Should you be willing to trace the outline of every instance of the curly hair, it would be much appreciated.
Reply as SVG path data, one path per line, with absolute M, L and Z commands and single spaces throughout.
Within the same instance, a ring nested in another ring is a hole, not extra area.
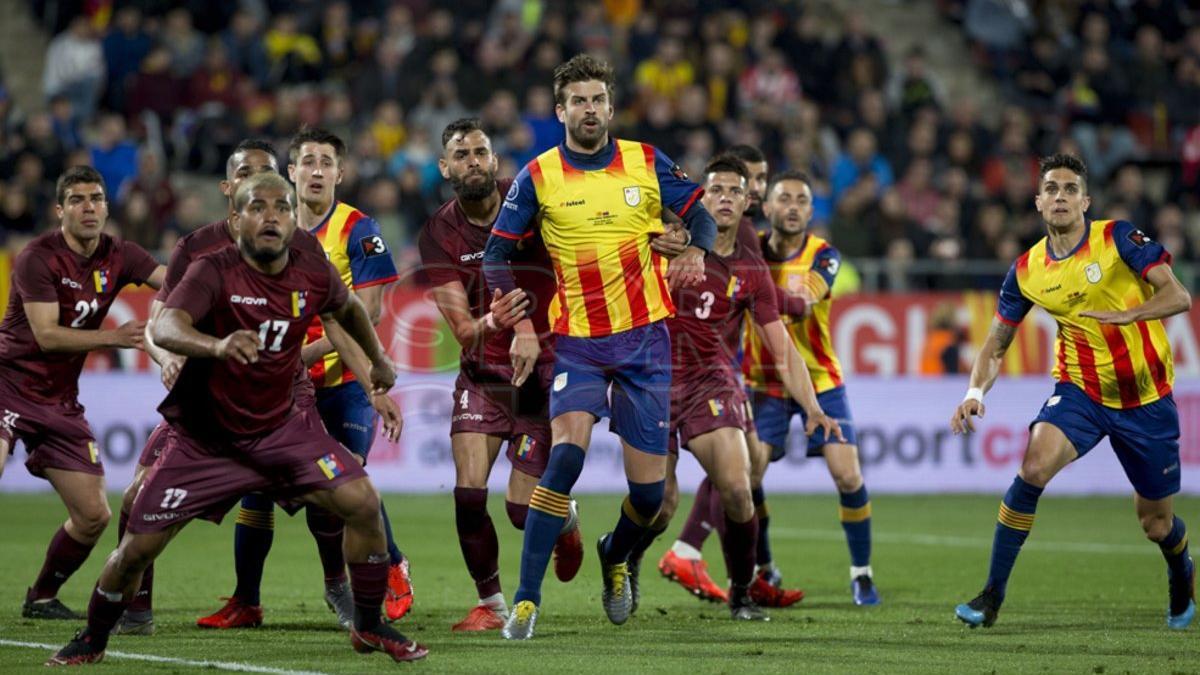
M 573 83 L 597 80 L 605 84 L 611 102 L 615 92 L 615 80 L 611 65 L 586 54 L 580 54 L 561 64 L 555 69 L 553 77 L 553 90 L 556 103 L 560 105 L 565 104 L 565 87 Z

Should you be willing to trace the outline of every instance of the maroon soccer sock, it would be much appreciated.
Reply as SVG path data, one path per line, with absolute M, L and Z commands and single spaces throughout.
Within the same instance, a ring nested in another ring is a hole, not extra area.
M 461 549 L 468 569 L 476 585 L 480 598 L 487 598 L 501 592 L 501 587 L 498 569 L 498 538 L 493 522 L 487 511 L 487 489 L 466 488 L 456 487 L 454 491 L 456 524 Z
M 725 516 L 724 521 L 726 533 L 722 540 L 722 544 L 728 573 L 732 584 L 739 586 L 747 586 L 752 582 L 755 566 L 758 528 L 757 518 L 752 517 L 749 521 L 738 523 Z
M 520 504 L 506 500 L 505 505 L 507 514 L 511 522 L 515 528 L 524 531 L 525 525 L 529 510 L 528 504 Z
M 119 592 L 113 593 L 106 593 L 97 586 L 93 590 L 88 606 L 87 631 L 94 645 L 99 649 L 104 649 L 112 629 L 130 604 Z M 112 595 L 121 599 L 113 600 Z
M 135 595 L 130 607 L 130 612 L 148 612 L 152 611 L 152 600 L 154 569 L 153 563 L 147 567 L 143 573 L 141 585 Z
M 323 570 L 326 585 L 344 581 L 346 573 L 346 563 L 342 547 L 343 541 L 344 521 L 329 511 L 311 505 L 306 508 L 306 521 L 316 543 Z
M 348 563 L 349 575 L 355 609 L 354 618 L 355 629 L 359 631 L 371 630 L 380 624 L 382 603 L 386 594 L 389 567 L 387 554 L 378 556 L 378 562 Z
M 711 530 L 710 518 L 711 504 L 714 499 L 715 490 L 707 476 L 698 487 L 695 499 L 680 535 L 679 540 L 693 547 L 698 550 L 702 549 L 703 545 Z M 718 496 L 715 500 L 719 506 L 720 501 Z
M 43 566 L 29 594 L 32 601 L 54 598 L 61 587 L 85 561 L 94 547 L 94 544 L 84 544 L 77 541 L 68 534 L 64 527 L 59 528 L 49 544 Z

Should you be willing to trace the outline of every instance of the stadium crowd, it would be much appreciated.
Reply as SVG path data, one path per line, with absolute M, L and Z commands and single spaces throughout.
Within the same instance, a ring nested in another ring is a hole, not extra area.
M 352 157 L 338 194 L 379 221 L 402 269 L 416 265 L 415 232 L 448 195 L 437 168 L 439 130 L 468 113 L 481 116 L 509 175 L 563 136 L 548 85 L 553 66 L 579 51 L 600 54 L 617 66 L 619 106 L 614 134 L 654 143 L 695 176 L 713 152 L 738 142 L 758 145 L 768 154 L 772 171 L 801 168 L 814 178 L 817 226 L 850 259 L 870 257 L 904 265 L 914 259 L 1008 262 L 1043 235 L 1033 202 L 1038 156 L 1058 151 L 1079 152 L 1091 170 L 1092 214 L 1131 219 L 1184 261 L 1200 251 L 1200 21 L 1178 0 L 1011 1 L 939 0 L 947 31 L 961 29 L 1004 104 L 986 111 L 975 97 L 948 98 L 945 83 L 919 46 L 893 60 L 859 11 L 838 12 L 822 3 L 708 2 L 625 0 L 580 3 L 471 0 L 449 8 L 421 0 L 117 2 L 31 2 L 51 38 L 46 60 L 43 109 L 21 110 L 0 81 L 0 231 L 13 249 L 53 222 L 52 180 L 66 166 L 88 163 L 100 170 L 115 198 L 111 228 L 164 259 L 179 236 L 214 218 L 203 197 L 171 180 L 177 172 L 216 174 L 232 146 L 247 135 L 282 140 L 307 124 L 320 124 L 350 140 Z M 978 285 L 978 278 L 908 274 L 887 277 L 892 288 Z

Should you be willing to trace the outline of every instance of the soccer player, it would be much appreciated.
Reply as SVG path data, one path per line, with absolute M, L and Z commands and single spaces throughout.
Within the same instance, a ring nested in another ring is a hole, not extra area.
M 69 169 L 56 180 L 58 228 L 35 239 L 14 260 L 11 293 L 4 319 L 0 326 L 0 471 L 18 439 L 24 442 L 28 454 L 26 465 L 31 474 L 49 481 L 62 500 L 69 516 L 50 541 L 42 569 L 23 602 L 22 617 L 37 619 L 71 619 L 80 618 L 57 598 L 58 590 L 85 561 L 110 520 L 100 451 L 77 398 L 79 376 L 89 350 L 143 347 L 143 322 L 129 321 L 112 330 L 100 327 L 119 291 L 130 283 L 160 287 L 166 270 L 136 244 L 120 241 L 102 232 L 109 215 L 106 188 L 100 174 L 91 167 L 78 166 Z
M 1057 154 L 1041 160 L 1036 204 L 1048 234 L 1015 261 L 1000 289 L 997 316 L 973 366 L 968 391 L 950 421 L 955 433 L 975 431 L 971 417 L 984 415 L 983 397 L 997 379 L 1004 356 L 1020 323 L 1034 305 L 1042 307 L 1058 324 L 1054 390 L 1034 419 L 1022 465 L 999 508 L 988 577 L 982 592 L 968 603 L 957 605 L 956 616 L 972 628 L 993 625 L 1005 597 L 1007 582 L 1019 552 L 1034 523 L 1037 502 L 1049 481 L 1065 466 L 1088 452 L 1107 435 L 1135 492 L 1135 509 L 1147 538 L 1158 545 L 1167 563 L 1169 586 L 1167 625 L 1173 629 L 1186 629 L 1195 615 L 1194 585 L 1195 566 L 1188 553 L 1186 526 L 1174 513 L 1172 495 L 1180 490 L 1179 419 L 1172 393 L 1173 358 L 1161 319 L 1189 310 L 1192 298 L 1171 272 L 1171 254 L 1127 221 L 1090 220 L 1085 214 L 1090 205 L 1085 164 L 1073 155 Z
M 398 662 L 423 658 L 428 651 L 381 622 L 381 607 L 387 588 L 388 560 L 377 492 L 354 456 L 326 432 L 316 414 L 296 407 L 293 384 L 305 336 L 314 316 L 336 320 L 371 359 L 371 387 L 386 392 L 396 377 L 360 301 L 351 297 L 337 270 L 321 255 L 288 248 L 296 229 L 292 189 L 280 175 L 264 173 L 245 180 L 236 192 L 234 221 L 239 243 L 197 259 L 169 296 L 152 332 L 157 345 L 188 357 L 171 392 L 159 408 L 170 423 L 167 446 L 146 477 L 135 503 L 126 535 L 100 575 L 89 606 L 87 625 L 47 665 L 79 665 L 101 661 L 113 626 L 132 599 L 143 571 L 188 521 L 198 517 L 219 521 L 241 495 L 254 490 L 322 506 L 345 520 L 344 548 L 353 588 L 354 617 L 350 640 L 356 652 L 382 651 Z
M 553 74 L 556 111 L 566 130 L 566 142 L 536 157 L 521 170 L 509 190 L 483 256 L 488 286 L 506 294 L 518 287 L 508 264 L 536 221 L 559 281 L 547 315 L 557 344 L 550 398 L 552 447 L 548 465 L 531 498 L 524 539 L 520 585 L 502 635 L 507 639 L 532 638 L 541 599 L 541 584 L 554 542 L 569 512 L 569 492 L 579 476 L 594 422 L 607 415 L 621 440 L 629 491 L 615 529 L 597 541 L 603 581 L 602 603 L 610 622 L 624 624 L 632 608 L 627 556 L 653 520 L 662 504 L 668 446 L 670 379 L 670 341 L 664 320 L 674 312 L 667 284 L 690 286 L 703 279 L 703 256 L 712 246 L 716 225 L 698 200 L 702 192 L 670 159 L 650 145 L 610 138 L 608 128 L 612 115 L 613 77 L 608 65 L 582 54 L 560 65 Z M 693 244 L 669 264 L 649 248 L 651 235 L 663 233 L 662 208 L 667 207 L 688 224 Z M 517 387 L 529 377 L 541 352 L 535 325 L 527 317 L 517 323 L 511 350 Z
M 170 292 L 181 279 L 192 261 L 200 256 L 236 244 L 236 234 L 228 217 L 203 227 L 179 239 L 168 264 L 163 284 L 151 306 L 146 332 L 145 350 L 160 366 L 163 383 L 169 391 L 186 359 L 156 346 L 152 338 L 153 324 Z M 219 186 L 229 203 L 227 214 L 233 214 L 233 197 L 242 180 L 260 173 L 279 173 L 275 149 L 269 142 L 247 138 L 236 146 L 226 163 L 226 177 Z M 261 567 L 250 570 L 239 570 L 238 587 L 222 612 L 200 619 L 199 626 L 224 628 L 259 625 L 263 619 L 258 593 L 261 578 Z M 153 564 L 143 574 L 142 584 L 129 608 L 113 630 L 115 634 L 148 635 L 154 632 L 152 609 Z M 146 472 L 165 446 L 167 423 L 161 422 L 148 439 L 136 466 L 134 479 L 125 491 L 118 527 L 118 543 L 124 535 L 132 505 Z M 385 421 L 385 434 L 392 438 L 398 437 L 402 420 L 397 405 L 385 394 L 373 394 L 370 399 Z M 315 405 L 313 386 L 305 370 L 299 370 L 295 384 L 298 405 L 302 407 Z M 321 244 L 307 232 L 298 232 L 291 245 L 323 255 Z M 361 350 L 355 348 L 347 359 L 356 373 L 365 376 L 369 373 L 369 363 Z M 235 545 L 253 543 L 255 538 L 235 537 Z M 332 322 L 329 330 L 341 330 Z
M 822 412 L 802 357 L 789 339 L 776 307 L 776 287 L 759 252 L 737 241 L 746 205 L 748 174 L 740 159 L 727 155 L 712 159 L 705 168 L 702 203 L 715 219 L 718 235 L 706 264 L 704 281 L 694 288 L 676 289 L 672 295 L 678 313 L 668 321 L 672 341 L 671 452 L 664 505 L 649 532 L 630 555 L 633 582 L 637 577 L 638 563 L 647 546 L 667 527 L 678 501 L 678 487 L 673 475 L 679 445 L 693 452 L 717 492 L 722 544 L 731 581 L 727 600 L 734 620 L 767 620 L 751 592 L 752 581 L 777 593 L 781 592 L 755 577 L 757 523 L 750 485 L 751 462 L 746 435 L 751 423 L 746 414 L 748 403 L 737 376 L 737 355 L 743 331 L 743 317 L 749 312 L 755 327 L 776 357 L 776 366 L 787 390 L 807 413 L 807 434 L 820 427 L 828 437 L 839 437 L 837 424 Z
M 785 171 L 771 178 L 763 208 L 771 226 L 770 236 L 762 238 L 762 252 L 776 285 L 784 291 L 781 305 L 792 341 L 803 355 L 823 409 L 839 422 L 845 440 L 835 440 L 820 432 L 807 438 L 807 456 L 823 456 L 839 494 L 841 522 L 849 548 L 852 598 L 856 605 L 876 605 L 880 603 L 870 563 L 871 539 L 871 505 L 860 467 L 854 430 L 839 361 L 833 350 L 830 332 L 831 289 L 840 266 L 840 254 L 831 244 L 807 231 L 812 215 L 812 195 L 809 179 L 803 172 Z M 784 458 L 790 420 L 798 413 L 803 421 L 806 413 L 788 398 L 768 347 L 754 332 L 747 332 L 742 365 L 759 439 L 768 447 L 771 462 Z M 787 313 L 796 296 L 804 306 L 803 318 Z
M 482 253 L 512 179 L 496 180 L 497 161 L 489 138 L 475 119 L 460 119 L 447 126 L 442 135 L 443 155 L 438 162 L 442 175 L 451 183 L 456 196 L 441 206 L 424 226 L 418 239 L 424 271 L 433 285 L 433 298 L 461 346 L 460 369 L 452 400 L 451 445 L 456 471 L 454 494 L 457 532 L 464 559 L 477 588 L 479 603 L 452 630 L 478 631 L 502 628 L 508 616 L 498 568 L 499 542 L 487 508 L 487 480 L 502 445 L 507 443 L 507 456 L 512 464 L 505 505 L 510 520 L 516 529 L 524 529 L 531 495 L 546 466 L 550 450 L 549 391 L 553 359 L 546 310 L 557 288 L 554 273 L 544 246 L 536 235 L 525 240 L 514 264 L 522 291 L 514 291 L 497 301 L 489 292 L 482 273 Z M 520 388 L 512 385 L 513 373 L 508 353 L 513 335 L 510 326 L 533 303 L 531 317 L 543 344 L 533 374 Z M 580 568 L 583 553 L 574 501 L 555 546 L 555 572 L 560 580 L 570 581 Z

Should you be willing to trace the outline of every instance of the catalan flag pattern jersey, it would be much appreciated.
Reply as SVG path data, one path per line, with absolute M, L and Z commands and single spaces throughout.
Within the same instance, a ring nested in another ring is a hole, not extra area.
M 318 239 L 328 258 L 338 271 L 345 286 L 355 290 L 392 282 L 399 278 L 389 248 L 383 238 L 378 224 L 359 210 L 342 202 L 336 202 L 330 213 L 311 233 Z M 352 372 L 346 368 L 336 352 L 332 352 L 310 367 L 309 373 L 316 388 L 337 386 L 355 380 Z M 318 318 L 314 318 L 307 335 L 306 344 L 316 341 L 324 335 L 323 326 Z M 292 298 L 294 311 L 305 302 L 305 297 Z
M 673 315 L 674 309 L 665 279 L 666 261 L 648 247 L 652 235 L 664 232 L 661 216 L 663 205 L 683 217 L 702 193 L 667 157 L 650 145 L 615 139 L 595 156 L 580 156 L 561 145 L 538 156 L 521 171 L 510 188 L 493 233 L 511 239 L 524 238 L 540 217 L 540 229 L 557 276 L 558 290 L 549 307 L 549 323 L 553 333 L 578 337 L 603 337 L 645 326 Z
M 1149 404 L 1170 394 L 1173 384 L 1173 359 L 1164 328 L 1160 320 L 1143 321 L 1124 326 L 1107 325 L 1078 315 L 1085 310 L 1125 310 L 1146 302 L 1154 292 L 1145 275 L 1158 264 L 1170 264 L 1171 256 L 1163 247 L 1126 221 L 1099 220 L 1087 222 L 1084 234 L 1076 248 L 1062 259 L 1055 259 L 1045 238 L 1019 257 L 1010 270 L 1001 288 L 997 314 L 1000 320 L 1016 326 L 1035 304 L 1046 310 L 1058 323 L 1053 374 L 1057 381 L 1076 385 L 1092 400 L 1108 408 L 1127 409 Z
M 766 235 L 760 238 L 763 256 L 776 285 L 790 292 L 797 292 L 807 287 L 815 297 L 821 298 L 808 318 L 799 321 L 787 316 L 782 317 L 789 334 L 806 363 L 817 394 L 843 386 L 843 370 L 833 348 L 830 330 L 830 315 L 832 304 L 830 292 L 840 266 L 840 253 L 821 237 L 809 234 L 798 251 L 788 259 L 780 259 L 769 250 Z M 756 332 L 747 325 L 744 340 L 743 372 L 747 387 L 774 397 L 783 398 L 789 396 L 775 369 L 773 357 Z

